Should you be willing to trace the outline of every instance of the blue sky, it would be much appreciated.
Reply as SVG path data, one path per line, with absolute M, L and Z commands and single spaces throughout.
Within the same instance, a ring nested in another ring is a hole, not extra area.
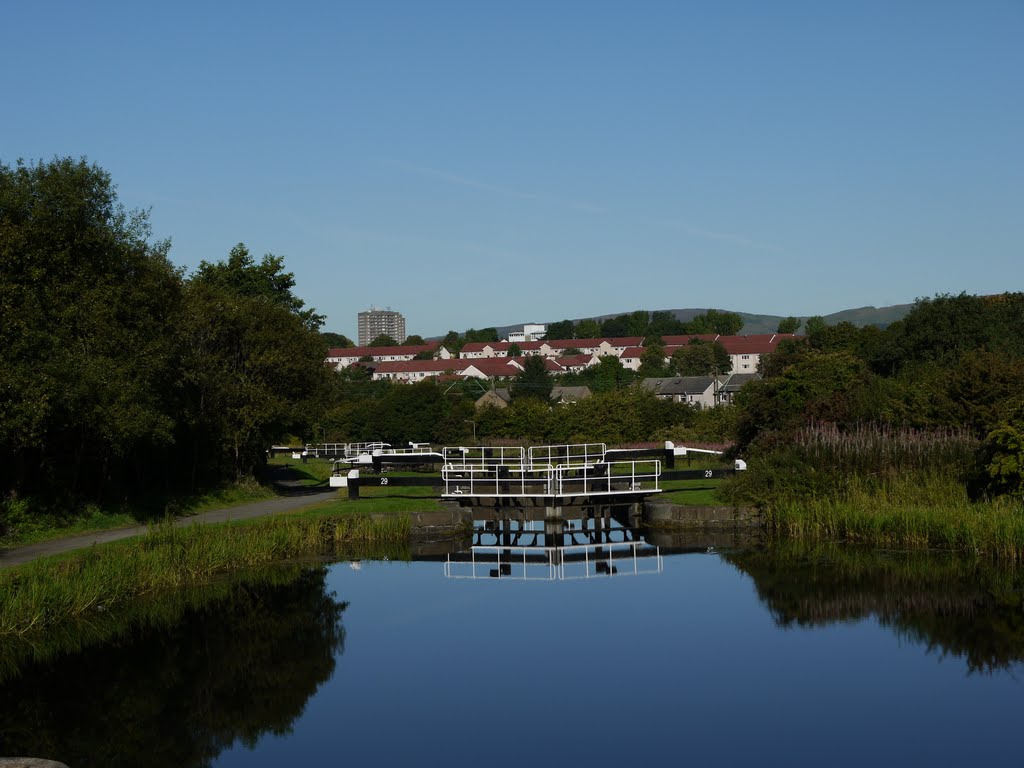
M 944 292 L 1024 290 L 1024 4 L 1021 0 L 841 2 L 443 0 L 339 2 L 82 3 L 41 1 L 6 4 L 0 60 L 0 162 L 84 155 L 110 172 L 127 207 L 150 208 L 154 235 L 173 239 L 171 259 L 186 268 L 225 257 L 235 243 L 284 256 L 302 298 L 329 317 L 325 329 L 355 336 L 356 313 L 373 305 L 403 311 L 411 334 L 436 335 L 452 330 L 649 309 L 706 307 L 778 314 L 825 314 L 849 307 L 895 304 Z

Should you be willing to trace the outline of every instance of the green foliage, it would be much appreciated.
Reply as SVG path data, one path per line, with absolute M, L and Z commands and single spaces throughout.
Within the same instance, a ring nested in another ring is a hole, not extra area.
M 682 430 L 695 422 L 695 411 L 687 405 L 659 399 L 652 393 L 637 386 L 600 392 L 568 405 L 553 406 L 533 398 L 516 399 L 505 409 L 489 407 L 478 410 L 477 435 L 488 439 L 503 439 L 539 443 L 605 442 L 612 444 L 647 441 L 655 434 Z
M 269 302 L 264 295 L 255 295 L 247 288 L 252 282 L 244 272 L 207 264 L 206 273 L 233 274 L 238 278 L 239 291 L 223 279 L 210 282 L 199 274 L 188 283 L 185 298 L 186 309 L 177 328 L 183 368 L 181 386 L 184 399 L 184 420 L 192 447 L 192 468 L 194 479 L 210 481 L 201 474 L 213 472 L 216 478 L 231 472 L 238 478 L 263 465 L 265 448 L 284 432 L 305 432 L 304 424 L 310 417 L 307 406 L 314 401 L 330 375 L 323 365 L 323 352 L 319 334 L 309 326 L 308 319 L 283 302 Z
M 235 246 L 226 262 L 203 262 L 189 281 L 167 261 L 168 242 L 150 244 L 147 213 L 123 211 L 108 174 L 83 160 L 59 159 L 34 165 L 0 166 L 0 413 L 0 491 L 6 496 L 39 498 L 41 509 L 77 508 L 82 502 L 138 499 L 235 477 L 259 466 L 267 443 L 308 416 L 306 406 L 324 378 L 324 340 L 316 331 L 321 319 L 291 292 L 295 281 L 279 257 L 268 256 L 257 265 L 243 245 Z
M 673 354 L 670 364 L 672 374 L 680 376 L 722 375 L 729 373 L 731 369 L 731 358 L 723 345 L 716 341 L 712 342 L 696 338 L 692 338 L 687 346 L 676 350 Z
M 345 349 L 354 347 L 355 343 L 346 336 L 337 333 L 329 332 L 321 332 L 320 336 L 326 346 L 327 349 L 336 348 Z
M 665 360 L 665 349 L 659 338 L 646 345 L 640 359 L 640 366 L 637 374 L 642 378 L 653 378 L 666 376 L 670 374 L 670 369 Z
M 574 338 L 574 323 L 567 319 L 553 323 L 547 325 L 546 338 L 552 340 L 562 340 Z
M 736 335 L 742 330 L 744 323 L 742 317 L 737 313 L 720 311 L 712 309 L 705 313 L 696 316 L 687 324 L 684 333 L 689 334 L 707 334 Z
M 738 450 L 743 451 L 757 438 L 763 435 L 765 440 L 786 440 L 789 434 L 805 423 L 822 420 L 845 421 L 857 402 L 851 395 L 860 390 L 871 376 L 864 361 L 846 352 L 821 352 L 810 350 L 776 376 L 749 383 L 740 393 L 739 402 L 744 412 L 738 427 Z
M 1020 496 L 1024 489 L 1024 402 L 1018 404 L 1014 412 L 1010 415 L 988 434 L 983 447 L 983 461 L 984 471 L 991 489 L 998 493 L 1008 493 Z
M 554 378 L 547 368 L 545 359 L 538 355 L 529 355 L 522 360 L 523 370 L 516 378 L 509 388 L 512 399 L 533 398 L 546 403 L 550 397 L 551 391 L 554 385 Z
M 384 333 L 379 335 L 370 341 L 367 346 L 372 347 L 392 347 L 399 346 L 397 340 L 388 334 Z
M 292 292 L 295 284 L 294 273 L 283 272 L 284 258 L 267 253 L 258 265 L 243 242 L 231 248 L 228 260 L 213 263 L 203 260 L 192 277 L 192 282 L 208 285 L 247 299 L 260 299 L 280 306 L 297 316 L 309 330 L 318 331 L 325 317 L 318 314 L 312 309 L 303 309 L 305 303 Z
M 467 329 L 463 335 L 464 342 L 468 343 L 472 342 L 477 343 L 498 342 L 499 338 L 495 327 L 480 329 Z
M 1024 358 L 1024 293 L 1017 292 L 994 296 L 940 295 L 932 299 L 919 299 L 905 318 L 892 324 L 885 332 L 886 342 L 872 360 L 873 367 L 883 373 L 891 374 L 906 366 L 924 362 L 951 363 L 973 351 L 983 350 L 1011 358 Z
M 149 228 L 146 212 L 126 212 L 118 202 L 110 176 L 95 165 L 66 158 L 33 165 L 0 166 L 0 460 L 0 488 L 7 492 L 97 496 L 112 488 L 141 488 L 161 473 L 150 465 L 174 440 L 175 409 L 173 399 L 176 378 L 172 328 L 180 300 L 180 275 L 167 260 L 168 243 L 148 244 Z
M 800 319 L 796 317 L 790 316 L 779 321 L 777 332 L 781 334 L 795 334 L 800 327 L 801 323 Z
M 404 342 L 405 345 L 425 345 L 426 343 L 422 336 L 416 334 L 412 334 L 414 335 L 407 336 Z
M 585 319 L 576 324 L 572 338 L 581 339 L 600 338 L 603 334 L 601 325 L 595 319 Z
M 805 334 L 809 337 L 813 338 L 827 331 L 829 326 L 823 317 L 818 314 L 807 319 L 804 326 L 805 330 Z
M 522 351 L 518 344 L 512 343 L 509 347 L 507 351 L 507 357 L 513 358 L 518 357 L 522 355 Z

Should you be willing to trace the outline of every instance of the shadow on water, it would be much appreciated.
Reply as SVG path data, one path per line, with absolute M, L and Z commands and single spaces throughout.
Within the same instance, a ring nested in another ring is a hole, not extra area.
M 140 604 L 129 614 L 67 628 L 61 634 L 33 641 L 4 641 L 0 648 L 0 673 L 8 678 L 0 684 L 0 755 L 33 755 L 58 760 L 77 768 L 92 766 L 144 766 L 186 768 L 205 766 L 236 741 L 252 746 L 263 733 L 286 734 L 317 688 L 331 676 L 345 640 L 341 619 L 346 606 L 325 589 L 326 567 L 290 566 L 215 585 L 182 591 Z
M 935 552 L 892 552 L 840 545 L 813 545 L 779 541 L 766 548 L 723 554 L 724 559 L 752 578 L 758 594 L 780 627 L 816 627 L 872 617 L 902 638 L 924 646 L 931 652 L 963 658 L 970 672 L 991 672 L 1024 663 L 1024 570 L 997 566 L 982 560 Z

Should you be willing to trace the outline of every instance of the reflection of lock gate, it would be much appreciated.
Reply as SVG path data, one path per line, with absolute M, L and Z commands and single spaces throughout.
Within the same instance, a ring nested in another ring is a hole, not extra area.
M 522 580 L 568 580 L 627 575 L 643 575 L 658 574 L 663 571 L 663 559 L 657 547 L 652 547 L 641 541 L 606 544 L 583 544 L 560 547 L 512 547 L 495 545 L 471 547 L 469 560 L 464 561 L 448 558 L 444 564 L 444 576 L 454 579 L 508 578 Z

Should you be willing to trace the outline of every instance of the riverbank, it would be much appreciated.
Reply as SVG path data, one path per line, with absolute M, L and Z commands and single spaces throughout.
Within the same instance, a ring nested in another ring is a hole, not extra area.
M 141 595 L 183 586 L 200 584 L 220 574 L 296 559 L 329 554 L 357 559 L 389 558 L 407 551 L 410 518 L 402 515 L 368 516 L 320 509 L 288 515 L 225 522 L 214 525 L 175 525 L 169 522 L 153 526 L 146 535 L 62 555 L 40 559 L 0 573 L 0 589 L 6 598 L 0 604 L 0 636 L 22 635 L 42 631 L 57 624 L 83 617 L 94 611 L 110 611 Z

